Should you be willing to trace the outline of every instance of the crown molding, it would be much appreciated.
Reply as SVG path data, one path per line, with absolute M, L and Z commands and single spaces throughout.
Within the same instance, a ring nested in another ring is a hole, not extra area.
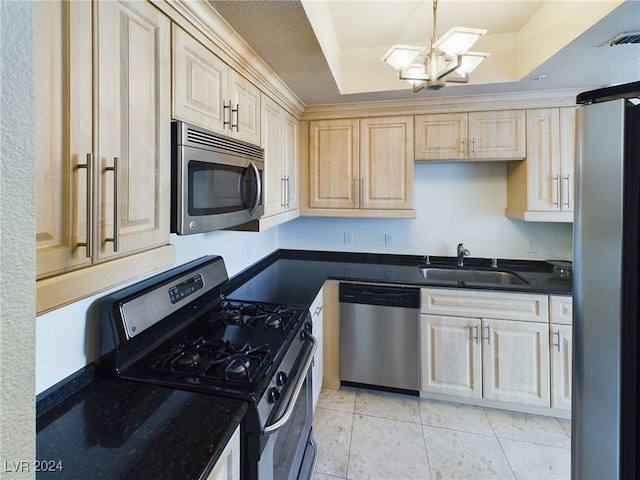
M 451 97 L 371 102 L 306 106 L 302 120 L 312 120 L 380 116 L 421 114 L 503 110 L 576 106 L 576 95 L 586 89 L 583 88 L 541 91 L 515 92 L 485 95 L 474 95 Z
M 207 1 L 180 0 L 149 0 L 174 22 L 185 30 L 209 49 L 226 63 L 297 118 L 299 119 L 304 111 L 305 105 L 297 96 L 280 78 L 232 28 Z

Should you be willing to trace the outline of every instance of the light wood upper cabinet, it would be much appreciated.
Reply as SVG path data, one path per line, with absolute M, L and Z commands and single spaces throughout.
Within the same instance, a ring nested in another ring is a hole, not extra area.
M 132 255 L 169 244 L 170 177 L 170 21 L 149 3 L 51 1 L 36 3 L 36 34 L 35 85 L 37 217 L 36 258 L 38 279 L 37 290 L 37 305 L 40 312 L 96 292 L 166 265 L 166 249 L 152 263 L 147 255 Z M 127 256 L 128 269 L 107 267 L 102 275 L 94 266 L 104 261 Z M 68 275 L 60 275 L 92 265 L 89 281 L 81 275 L 74 275 L 71 288 Z
M 227 135 L 236 137 L 256 145 L 260 144 L 261 129 L 260 119 L 261 113 L 260 90 L 232 69 L 203 45 L 174 23 L 173 28 L 173 117 Z
M 264 216 L 267 217 L 298 209 L 298 121 L 281 107 L 269 98 L 265 96 L 262 101 L 262 145 L 265 150 Z
M 91 264 L 85 247 L 78 247 L 79 243 L 87 242 L 87 217 L 93 203 L 93 197 L 87 202 L 87 179 L 92 185 L 94 176 L 87 177 L 87 170 L 76 167 L 86 163 L 88 154 L 93 153 L 92 114 L 92 31 L 91 26 L 92 10 L 90 2 L 39 2 L 35 9 L 35 60 L 34 65 L 35 113 L 36 231 L 37 274 L 38 278 Z
M 508 194 L 506 215 L 515 218 L 527 221 L 548 221 L 573 222 L 575 182 L 574 169 L 575 107 L 564 107 L 562 108 L 532 109 L 527 111 L 527 159 L 523 162 L 508 165 Z
M 417 161 L 424 160 L 442 161 L 449 160 L 469 161 L 480 160 L 520 160 L 526 157 L 525 110 L 498 111 L 417 115 L 415 119 L 416 140 L 415 145 L 415 157 Z
M 360 119 L 360 207 L 366 209 L 392 209 L 407 210 L 413 208 L 413 174 L 414 170 L 413 145 L 413 117 L 383 117 Z
M 127 4 L 116 2 L 95 2 L 98 34 L 97 47 L 98 51 L 97 118 L 98 127 L 96 143 L 97 195 L 100 200 L 96 220 L 100 228 L 97 252 L 98 260 L 167 243 L 169 231 L 170 185 L 170 142 L 170 111 L 169 107 L 170 85 L 170 21 L 149 3 L 137 2 Z M 119 242 L 119 249 L 115 249 L 114 237 Z M 116 160 L 118 167 L 112 171 Z
M 413 117 L 407 116 L 354 119 L 324 120 L 310 122 L 309 206 L 313 209 L 342 209 L 344 214 L 362 212 L 387 211 L 410 211 L 413 207 Z M 327 212 L 328 215 L 339 215 L 339 212 Z

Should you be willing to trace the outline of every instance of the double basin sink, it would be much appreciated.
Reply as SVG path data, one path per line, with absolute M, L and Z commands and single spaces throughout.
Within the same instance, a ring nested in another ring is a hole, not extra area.
M 418 267 L 421 273 L 426 280 L 435 282 L 489 285 L 526 285 L 529 283 L 514 273 L 497 269 L 482 269 L 462 267 L 453 268 L 439 267 L 423 264 Z

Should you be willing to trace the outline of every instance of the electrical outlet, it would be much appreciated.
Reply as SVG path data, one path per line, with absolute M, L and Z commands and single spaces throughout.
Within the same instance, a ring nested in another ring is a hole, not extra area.
M 388 247 L 395 247 L 395 238 L 393 234 L 385 234 L 385 246 Z
M 344 235 L 344 245 L 347 246 L 353 246 L 354 242 L 354 236 L 353 232 L 345 232 Z
M 536 253 L 537 251 L 537 240 L 533 238 L 529 238 L 527 241 L 527 245 L 526 249 L 527 253 Z

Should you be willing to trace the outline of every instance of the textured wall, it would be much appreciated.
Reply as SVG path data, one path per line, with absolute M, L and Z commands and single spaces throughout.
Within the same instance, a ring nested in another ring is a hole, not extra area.
M 34 135 L 32 70 L 33 64 L 33 2 L 0 1 L 0 267 L 0 478 L 33 478 L 35 451 L 35 286 L 35 220 L 33 142 Z

